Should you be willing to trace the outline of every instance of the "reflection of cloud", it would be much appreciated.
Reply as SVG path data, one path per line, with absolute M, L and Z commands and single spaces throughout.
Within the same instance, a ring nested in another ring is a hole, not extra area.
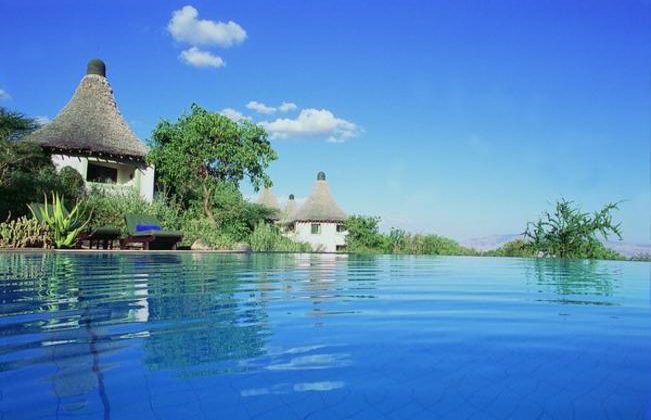
M 340 381 L 324 381 L 320 382 L 304 383 L 294 384 L 293 390 L 298 392 L 313 391 L 317 391 L 321 392 L 324 391 L 328 391 L 338 389 L 344 387 L 344 382 Z
M 297 357 L 292 359 L 286 363 L 271 364 L 265 368 L 269 370 L 310 370 L 334 368 L 348 366 L 352 363 L 348 360 L 349 354 L 338 353 L 340 354 L 323 354 Z
M 306 353 L 311 351 L 320 349 L 326 347 L 325 345 L 314 345 L 312 346 L 293 347 L 281 353 L 282 354 L 297 354 Z
M 253 397 L 265 395 L 274 395 L 287 394 L 293 391 L 296 392 L 325 392 L 343 388 L 346 384 L 342 381 L 321 381 L 319 382 L 311 382 L 299 383 L 292 385 L 288 383 L 282 383 L 274 385 L 271 387 L 266 387 L 246 389 L 240 391 L 240 396 L 245 397 Z

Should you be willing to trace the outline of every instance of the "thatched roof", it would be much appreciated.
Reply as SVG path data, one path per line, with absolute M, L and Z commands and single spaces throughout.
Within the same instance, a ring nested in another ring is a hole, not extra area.
M 261 191 L 259 196 L 256 203 L 277 210 L 281 210 L 277 199 L 270 188 L 263 188 Z
M 292 221 L 294 216 L 298 209 L 298 207 L 295 198 L 293 194 L 290 194 L 287 202 L 285 206 L 285 209 L 283 215 L 283 221 L 286 222 L 290 222 Z
M 260 194 L 256 203 L 272 209 L 276 211 L 276 215 L 271 219 L 276 220 L 280 220 L 279 214 L 281 209 L 277 199 L 270 188 L 263 188 Z
M 332 196 L 325 178 L 325 173 L 319 172 L 313 191 L 305 203 L 295 214 L 291 220 L 295 222 L 299 221 L 308 222 L 342 222 L 346 219 L 346 215 L 339 207 Z
M 80 82 L 72 98 L 55 119 L 43 127 L 26 137 L 26 141 L 33 141 L 54 152 L 78 156 L 89 156 L 136 160 L 141 161 L 148 152 L 148 147 L 141 142 L 129 127 L 117 108 L 112 89 L 105 76 L 106 72 L 104 63 L 99 60 L 93 60 L 88 64 L 87 73 Z

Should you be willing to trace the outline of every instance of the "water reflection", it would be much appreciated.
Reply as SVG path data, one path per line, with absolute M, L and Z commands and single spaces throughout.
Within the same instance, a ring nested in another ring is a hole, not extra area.
M 550 259 L 537 259 L 527 260 L 526 276 L 529 281 L 534 280 L 541 292 L 551 293 L 557 296 L 547 301 L 572 304 L 610 305 L 614 304 L 612 297 L 619 286 L 621 279 L 621 269 L 616 266 L 611 266 L 602 261 L 586 260 L 574 260 Z
M 575 307 L 589 315 L 601 309 L 593 305 L 621 305 L 622 265 L 591 261 L 463 259 L 325 255 L 226 255 L 179 253 L 82 254 L 66 253 L 0 253 L 0 380 L 5 399 L 0 399 L 0 410 L 17 399 L 6 394 L 8 378 L 18 378 L 32 399 L 40 398 L 43 407 L 55 407 L 41 416 L 91 412 L 108 419 L 128 393 L 140 401 L 157 385 L 183 391 L 185 385 L 216 389 L 251 401 L 257 397 L 296 394 L 305 399 L 316 393 L 335 393 L 368 383 L 367 376 L 382 381 L 385 370 L 402 381 L 400 363 L 423 363 L 412 370 L 414 382 L 419 380 L 421 367 L 447 368 L 456 354 L 473 337 L 491 332 L 477 329 L 500 325 L 515 311 L 522 311 L 522 301 L 530 302 L 533 290 L 538 301 L 583 305 Z M 25 407 L 15 402 L 12 413 L 18 413 Z M 470 369 L 462 363 L 449 372 L 453 377 L 456 369 Z M 445 345 L 461 346 L 450 352 L 442 350 Z M 383 368 L 362 370 L 372 362 Z M 410 353 L 404 353 L 406 340 L 411 340 Z M 468 347 L 481 358 L 481 348 Z M 531 305 L 537 308 L 549 309 L 549 305 Z M 125 382 L 134 389 L 125 392 Z M 134 380 L 145 377 L 145 385 Z M 508 339 L 520 339 L 514 333 Z
M 264 299 L 259 299 L 261 293 L 257 290 L 255 281 L 242 281 L 240 273 L 247 270 L 245 260 L 233 261 L 207 259 L 196 256 L 192 259 L 184 258 L 166 262 L 165 270 L 150 274 L 148 291 L 149 335 L 143 346 L 145 351 L 144 364 L 151 369 L 174 369 L 184 376 L 210 374 L 237 369 L 234 365 L 215 366 L 205 369 L 205 365 L 224 361 L 245 359 L 261 355 L 269 333 Z M 158 258 L 149 264 L 159 263 Z

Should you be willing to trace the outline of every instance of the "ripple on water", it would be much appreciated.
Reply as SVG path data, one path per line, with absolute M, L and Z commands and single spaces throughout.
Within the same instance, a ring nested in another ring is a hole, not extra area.
M 7 418 L 51 418 L 68 415 L 92 418 L 187 418 L 192 416 L 234 418 L 380 418 L 643 418 L 650 416 L 651 362 L 651 298 L 648 263 L 570 261 L 525 259 L 266 254 L 240 255 L 173 253 L 94 254 L 90 253 L 4 253 L 0 253 L 0 413 Z

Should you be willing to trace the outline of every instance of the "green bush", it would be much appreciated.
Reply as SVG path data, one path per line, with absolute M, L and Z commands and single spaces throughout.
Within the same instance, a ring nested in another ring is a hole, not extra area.
M 484 256 L 512 257 L 532 257 L 536 255 L 536 251 L 530 242 L 521 239 L 517 239 L 512 241 L 507 242 L 497 249 L 484 252 Z
M 388 244 L 387 252 L 395 254 L 422 255 L 455 255 L 459 256 L 466 255 L 477 255 L 476 251 L 462 246 L 454 240 L 433 234 L 412 234 L 400 229 L 392 228 L 387 237 L 386 243 Z
M 252 250 L 258 252 L 310 252 L 311 248 L 309 244 L 295 241 L 282 235 L 277 226 L 265 223 L 259 223 L 255 228 L 249 239 L 249 243 Z
M 401 229 L 392 228 L 388 235 L 379 232 L 380 218 L 356 215 L 348 218 L 345 222 L 345 227 L 349 233 L 346 239 L 348 253 L 380 253 L 422 255 L 479 255 L 476 251 L 462 246 L 455 241 L 435 234 L 414 234 L 408 233 Z
M 82 175 L 75 169 L 69 166 L 65 166 L 58 172 L 59 181 L 64 192 L 64 196 L 71 197 L 76 200 L 82 198 L 85 194 L 85 181 Z
M 180 230 L 183 232 L 183 245 L 192 245 L 196 240 L 200 240 L 213 249 L 232 249 L 235 243 L 240 241 L 238 239 L 214 226 L 215 225 L 201 215 L 196 215 L 196 217 L 187 217 L 183 219 Z
M 73 168 L 64 168 L 61 173 L 57 173 L 49 155 L 39 145 L 24 141 L 12 142 L 0 139 L 0 198 L 0 220 L 4 220 L 10 216 L 16 218 L 29 214 L 28 204 L 41 201 L 44 194 L 50 194 L 54 192 L 66 197 L 66 206 L 73 206 L 83 195 L 83 178 Z
M 344 223 L 346 229 L 348 233 L 346 240 L 346 244 L 348 252 L 359 253 L 371 253 L 386 252 L 387 240 L 379 231 L 379 224 L 381 220 L 379 217 L 374 217 L 358 215 L 349 216 Z
M 247 239 L 256 224 L 252 221 L 259 221 L 268 211 L 263 209 L 260 213 L 256 213 L 257 207 L 239 199 L 235 194 L 225 195 L 227 199 L 219 200 L 222 204 L 215 214 L 221 223 L 217 226 L 203 215 L 201 209 L 195 208 L 183 210 L 174 199 L 158 197 L 151 203 L 147 202 L 135 191 L 119 195 L 107 194 L 97 190 L 92 190 L 82 204 L 84 214 L 91 215 L 90 224 L 91 228 L 95 228 L 108 225 L 120 228 L 124 234 L 128 233 L 124 218 L 127 213 L 136 213 L 154 216 L 159 220 L 164 229 L 181 231 L 183 235 L 182 246 L 189 246 L 196 240 L 200 239 L 212 248 L 219 249 L 229 249 L 236 243 Z
M 612 213 L 618 209 L 618 203 L 609 203 L 592 214 L 583 211 L 571 201 L 563 199 L 556 202 L 555 209 L 551 212 L 545 210 L 537 222 L 529 222 L 524 235 L 531 243 L 536 252 L 548 257 L 583 259 L 623 259 L 624 257 L 614 251 L 608 249 L 601 243 L 600 238 L 607 239 L 612 234 L 621 239 L 621 232 L 620 223 L 613 222 Z
M 123 234 L 127 234 L 127 228 L 125 220 L 125 215 L 129 213 L 134 213 L 154 216 L 160 221 L 163 228 L 171 230 L 179 230 L 181 227 L 181 212 L 177 207 L 173 201 L 166 201 L 160 198 L 155 199 L 153 203 L 149 203 L 134 190 L 123 194 L 117 194 L 105 193 L 99 190 L 91 190 L 81 205 L 81 213 L 90 217 L 89 228 L 96 228 L 104 226 L 113 226 L 121 229 Z
M 23 216 L 17 219 L 7 221 L 0 224 L 0 248 L 46 248 L 50 247 L 52 242 L 47 224 L 42 223 L 35 219 Z

